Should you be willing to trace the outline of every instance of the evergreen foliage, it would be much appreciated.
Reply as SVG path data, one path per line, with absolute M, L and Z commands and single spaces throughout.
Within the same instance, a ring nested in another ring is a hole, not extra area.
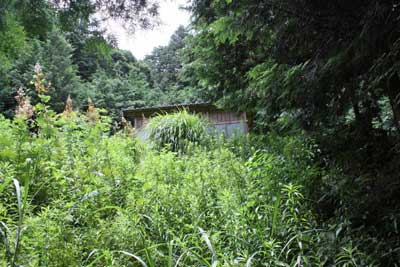
M 185 28 L 181 25 L 171 37 L 170 43 L 166 46 L 162 47 L 158 47 L 153 50 L 151 54 L 146 57 L 145 62 L 146 60 L 151 68 L 153 79 L 156 84 L 162 91 L 166 91 L 173 85 L 177 84 L 178 80 L 178 76 L 179 72 L 182 67 L 182 62 L 180 56 L 180 52 L 184 45 L 184 39 L 187 34 Z
M 345 1 L 337 0 L 326 3 L 311 0 L 299 1 L 206 1 L 200 0 L 191 2 L 195 33 L 185 49 L 187 56 L 183 67 L 190 74 L 189 79 L 193 87 L 203 91 L 208 100 L 230 109 L 249 112 L 249 117 L 255 117 L 254 129 L 263 134 L 274 131 L 282 135 L 298 134 L 300 128 L 315 138 L 322 151 L 321 164 L 325 166 L 340 166 L 350 177 L 343 177 L 330 185 L 344 190 L 343 185 L 349 187 L 352 197 L 343 202 L 338 201 L 336 188 L 324 189 L 337 196 L 318 199 L 319 210 L 335 210 L 324 214 L 325 218 L 345 213 L 353 224 L 365 227 L 379 239 L 390 238 L 389 243 L 398 244 L 398 239 L 387 237 L 387 226 L 394 222 L 389 218 L 399 207 L 399 189 L 398 179 L 400 154 L 398 149 L 399 133 L 399 77 L 397 59 L 399 48 L 399 14 L 398 1 Z M 390 260 L 382 265 L 394 264 Z
M 135 24 L 139 23 L 142 27 L 150 26 L 149 14 L 156 15 L 156 7 L 151 3 L 145 3 L 133 1 L 124 1 L 126 9 L 113 3 L 84 1 L 76 2 L 63 1 L 63 2 L 42 0 L 38 1 L 12 1 L 3 5 L 1 10 L 2 16 L 0 31 L 0 58 L 2 62 L 0 69 L 1 76 L 0 83 L 0 111 L 8 117 L 12 117 L 16 103 L 14 98 L 19 87 L 25 88 L 28 94 L 35 97 L 32 93 L 33 87 L 29 84 L 33 73 L 33 67 L 37 62 L 42 66 L 47 80 L 52 85 L 50 106 L 59 113 L 63 110 L 64 104 L 69 94 L 76 102 L 76 107 L 86 109 L 86 98 L 91 97 L 97 106 L 108 109 L 111 116 L 115 119 L 119 117 L 121 108 L 147 106 L 167 102 L 167 97 L 157 88 L 153 88 L 153 81 L 148 68 L 145 64 L 136 60 L 130 52 L 117 49 L 113 40 L 105 36 L 94 13 L 101 9 L 108 18 L 124 18 Z M 129 17 L 126 12 L 136 10 L 136 17 Z M 143 13 L 145 17 L 139 22 L 139 17 Z

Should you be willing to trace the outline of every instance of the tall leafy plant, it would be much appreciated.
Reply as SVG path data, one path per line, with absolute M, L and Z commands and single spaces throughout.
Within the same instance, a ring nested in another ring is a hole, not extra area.
M 198 115 L 190 114 L 187 110 L 183 110 L 176 113 L 157 116 L 151 119 L 147 127 L 150 133 L 150 139 L 159 149 L 166 148 L 174 152 L 185 151 L 190 143 L 199 143 L 204 140 L 207 133 L 208 122 Z

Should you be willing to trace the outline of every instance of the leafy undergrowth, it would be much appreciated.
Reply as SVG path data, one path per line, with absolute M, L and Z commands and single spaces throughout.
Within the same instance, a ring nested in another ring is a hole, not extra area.
M 166 150 L 156 151 L 136 141 L 126 129 L 112 135 L 106 118 L 90 115 L 82 116 L 75 114 L 55 115 L 45 109 L 35 120 L 17 119 L 11 121 L 0 117 L 0 234 L 2 238 L 0 245 L 0 266 L 335 266 L 372 266 L 370 258 L 359 250 L 354 242 L 341 234 L 336 225 L 321 226 L 312 212 L 308 201 L 302 194 L 304 186 L 321 172 L 312 163 L 313 151 L 302 140 L 294 138 L 276 138 L 267 150 L 246 149 L 250 157 L 239 157 L 238 153 L 239 141 L 225 142 L 211 142 L 206 146 L 190 146 L 185 154 Z

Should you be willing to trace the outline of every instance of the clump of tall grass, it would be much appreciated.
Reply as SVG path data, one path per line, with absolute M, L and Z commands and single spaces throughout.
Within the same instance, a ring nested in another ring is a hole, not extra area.
M 207 121 L 198 115 L 188 113 L 185 109 L 178 112 L 171 114 L 158 115 L 158 116 L 152 118 L 146 127 L 149 132 L 149 138 L 155 145 L 159 149 L 167 148 L 171 151 L 176 152 L 180 151 L 184 152 L 190 143 L 199 143 L 204 140 L 207 133 L 208 124 Z

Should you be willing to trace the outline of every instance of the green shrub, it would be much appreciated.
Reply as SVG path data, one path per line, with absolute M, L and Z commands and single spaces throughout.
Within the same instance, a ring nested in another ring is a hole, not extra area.
M 171 114 L 159 115 L 151 119 L 147 126 L 150 133 L 150 140 L 155 144 L 158 149 L 166 148 L 172 151 L 176 152 L 180 151 L 184 152 L 190 143 L 199 143 L 204 139 L 207 132 L 208 123 L 198 115 L 193 114 L 189 114 L 185 109 L 176 113 Z

